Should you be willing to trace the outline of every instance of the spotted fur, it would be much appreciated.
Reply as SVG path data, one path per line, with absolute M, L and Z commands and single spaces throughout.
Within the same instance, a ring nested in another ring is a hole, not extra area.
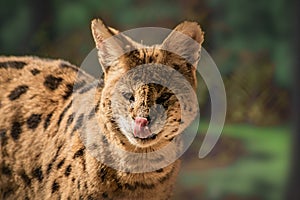
M 124 77 L 125 73 L 143 64 L 152 64 L 167 65 L 171 69 L 179 71 L 195 90 L 196 85 L 195 68 L 199 58 L 203 34 L 199 26 L 193 22 L 183 22 L 174 29 L 190 37 L 198 42 L 196 46 L 191 46 L 177 38 L 173 33 L 160 45 L 147 47 L 133 41 L 126 36 L 120 34 L 121 40 L 117 43 L 106 43 L 105 40 L 119 33 L 114 29 L 106 27 L 100 20 L 93 20 L 92 25 L 92 31 L 99 54 L 99 59 L 104 71 L 104 79 L 97 80 L 66 61 L 45 59 L 34 57 L 0 57 L 0 149 L 0 199 L 154 199 L 169 199 L 172 193 L 172 189 L 179 169 L 179 160 L 161 168 L 155 168 L 166 159 L 166 155 L 156 155 L 151 162 L 156 170 L 140 173 L 132 173 L 127 167 L 139 167 L 139 163 L 136 157 L 130 157 L 114 150 L 115 144 L 118 148 L 131 152 L 139 153 L 144 152 L 152 152 L 163 147 L 180 134 L 179 125 L 186 123 L 186 127 L 191 119 L 183 123 L 181 117 L 181 110 L 183 105 L 179 105 L 179 99 L 167 88 L 158 84 L 140 84 L 136 72 Z M 151 113 L 151 107 L 157 119 L 152 119 L 155 126 L 162 127 L 161 131 L 156 133 L 156 137 L 145 140 L 134 138 L 128 126 L 136 116 L 149 117 Z M 99 160 L 109 160 L 116 163 L 123 163 L 122 170 L 115 169 Z M 173 146 L 172 151 L 168 152 L 167 156 L 174 157 L 178 152 L 178 146 Z M 184 58 L 162 48 L 173 48 L 176 53 L 183 53 L 189 57 Z M 125 47 L 130 49 L 123 55 L 118 58 L 117 51 Z M 153 73 L 153 77 L 164 72 L 161 67 L 155 67 L 157 73 Z M 92 122 L 96 122 L 101 131 L 94 131 Z M 192 114 L 196 110 L 185 106 L 185 110 Z M 79 101 L 90 95 L 95 97 L 87 101 Z M 164 108 L 165 113 L 160 113 L 156 107 Z M 96 139 L 88 143 L 88 137 L 92 137 Z M 134 82 L 138 86 L 134 88 L 129 88 Z M 159 124 L 159 120 L 165 120 L 165 125 Z M 176 76 L 169 78 L 174 78 L 176 83 Z M 89 130 L 85 134 L 83 130 Z M 144 73 L 138 72 L 139 76 Z

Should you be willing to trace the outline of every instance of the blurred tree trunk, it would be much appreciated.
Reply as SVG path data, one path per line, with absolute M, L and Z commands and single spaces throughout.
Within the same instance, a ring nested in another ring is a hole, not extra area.
M 293 200 L 300 200 L 300 188 L 299 190 L 300 182 L 300 104 L 299 106 L 300 98 L 300 88 L 299 90 L 300 82 L 300 75 L 299 77 L 300 69 L 300 58 L 299 54 L 300 50 L 300 37 L 299 39 L 300 31 L 300 1 L 293 1 L 294 3 L 295 14 L 292 19 L 295 21 L 296 29 L 294 32 L 294 53 L 294 79 L 293 90 L 294 94 L 293 103 L 293 131 L 293 136 L 292 140 L 293 142 L 292 157 L 291 163 L 292 163 L 287 186 L 287 191 L 284 199 Z

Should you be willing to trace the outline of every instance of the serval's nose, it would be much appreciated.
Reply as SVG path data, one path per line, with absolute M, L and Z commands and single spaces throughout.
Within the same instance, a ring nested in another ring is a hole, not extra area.
M 150 137 L 152 134 L 148 126 L 149 122 L 150 121 L 146 118 L 142 117 L 136 117 L 135 119 L 134 132 L 134 136 L 142 139 Z
M 141 117 L 136 117 L 135 120 L 135 124 L 139 126 L 144 127 L 148 125 L 149 121 L 147 118 Z

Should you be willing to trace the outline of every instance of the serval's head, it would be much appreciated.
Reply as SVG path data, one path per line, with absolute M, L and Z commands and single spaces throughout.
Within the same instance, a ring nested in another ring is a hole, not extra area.
M 195 96 L 194 91 L 196 87 L 196 69 L 200 56 L 201 45 L 203 41 L 203 33 L 198 23 L 186 21 L 178 25 L 161 44 L 150 46 L 146 46 L 137 42 L 125 35 L 112 28 L 108 27 L 100 20 L 92 20 L 92 31 L 98 52 L 99 61 L 102 66 L 104 73 L 104 87 L 102 93 L 102 98 L 100 108 L 104 118 L 106 118 L 108 132 L 124 144 L 130 144 L 136 147 L 146 147 L 166 144 L 183 131 L 191 122 L 194 118 L 198 108 L 195 107 Z

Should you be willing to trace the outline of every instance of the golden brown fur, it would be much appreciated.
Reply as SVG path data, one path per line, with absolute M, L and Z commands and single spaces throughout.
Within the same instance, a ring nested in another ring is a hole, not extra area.
M 117 33 L 114 29 L 108 28 L 99 20 L 94 20 L 92 24 L 93 35 L 99 52 L 99 60 L 103 67 L 104 73 L 104 80 L 98 80 L 97 84 L 91 89 L 93 78 L 69 63 L 61 60 L 53 60 L 34 57 L 0 57 L 0 159 L 0 199 L 169 199 L 179 168 L 179 161 L 152 171 L 141 173 L 132 173 L 126 169 L 126 165 L 139 165 L 134 159 L 115 150 L 113 145 L 117 145 L 121 149 L 131 152 L 151 152 L 161 148 L 170 143 L 181 131 L 177 129 L 180 123 L 189 123 L 181 121 L 181 106 L 176 96 L 165 87 L 155 84 L 145 84 L 135 88 L 131 92 L 134 97 L 134 107 L 128 103 L 123 91 L 129 91 L 128 85 L 135 74 L 129 74 L 127 78 L 122 78 L 125 72 L 142 64 L 154 63 L 167 65 L 179 71 L 194 88 L 196 87 L 195 68 L 199 58 L 200 46 L 203 41 L 203 34 L 197 24 L 192 22 L 185 22 L 177 26 L 175 30 L 191 37 L 198 42 L 199 46 L 194 49 L 189 46 L 178 47 L 177 40 L 170 35 L 162 45 L 169 48 L 173 41 L 177 50 L 186 51 L 191 55 L 191 65 L 184 59 L 173 53 L 158 48 L 162 46 L 145 47 L 124 36 L 124 41 L 128 44 L 120 43 L 105 44 L 104 40 Z M 142 140 L 134 138 L 126 128 L 122 127 L 121 122 L 128 122 L 137 116 L 148 117 L 150 108 L 157 104 L 161 104 L 166 110 L 166 122 L 161 132 L 157 133 L 157 137 L 152 140 Z M 121 170 L 117 170 L 99 161 L 99 159 L 110 159 L 115 163 L 124 163 Z M 125 45 L 129 45 L 134 49 L 117 59 L 114 53 Z M 91 131 L 87 133 L 81 133 L 83 128 L 92 127 L 92 120 L 101 128 L 101 133 Z M 155 155 L 153 162 L 154 168 L 166 159 L 165 155 Z M 178 147 L 173 145 L 168 155 L 171 158 L 176 157 Z M 80 98 L 90 96 L 94 96 L 82 106 Z M 87 137 L 94 137 L 96 142 L 89 143 Z M 165 99 L 161 99 L 166 93 L 170 96 Z M 117 99 L 116 103 L 112 103 L 112 98 Z M 195 110 L 189 109 L 192 116 Z M 114 87 L 118 82 L 118 88 Z

